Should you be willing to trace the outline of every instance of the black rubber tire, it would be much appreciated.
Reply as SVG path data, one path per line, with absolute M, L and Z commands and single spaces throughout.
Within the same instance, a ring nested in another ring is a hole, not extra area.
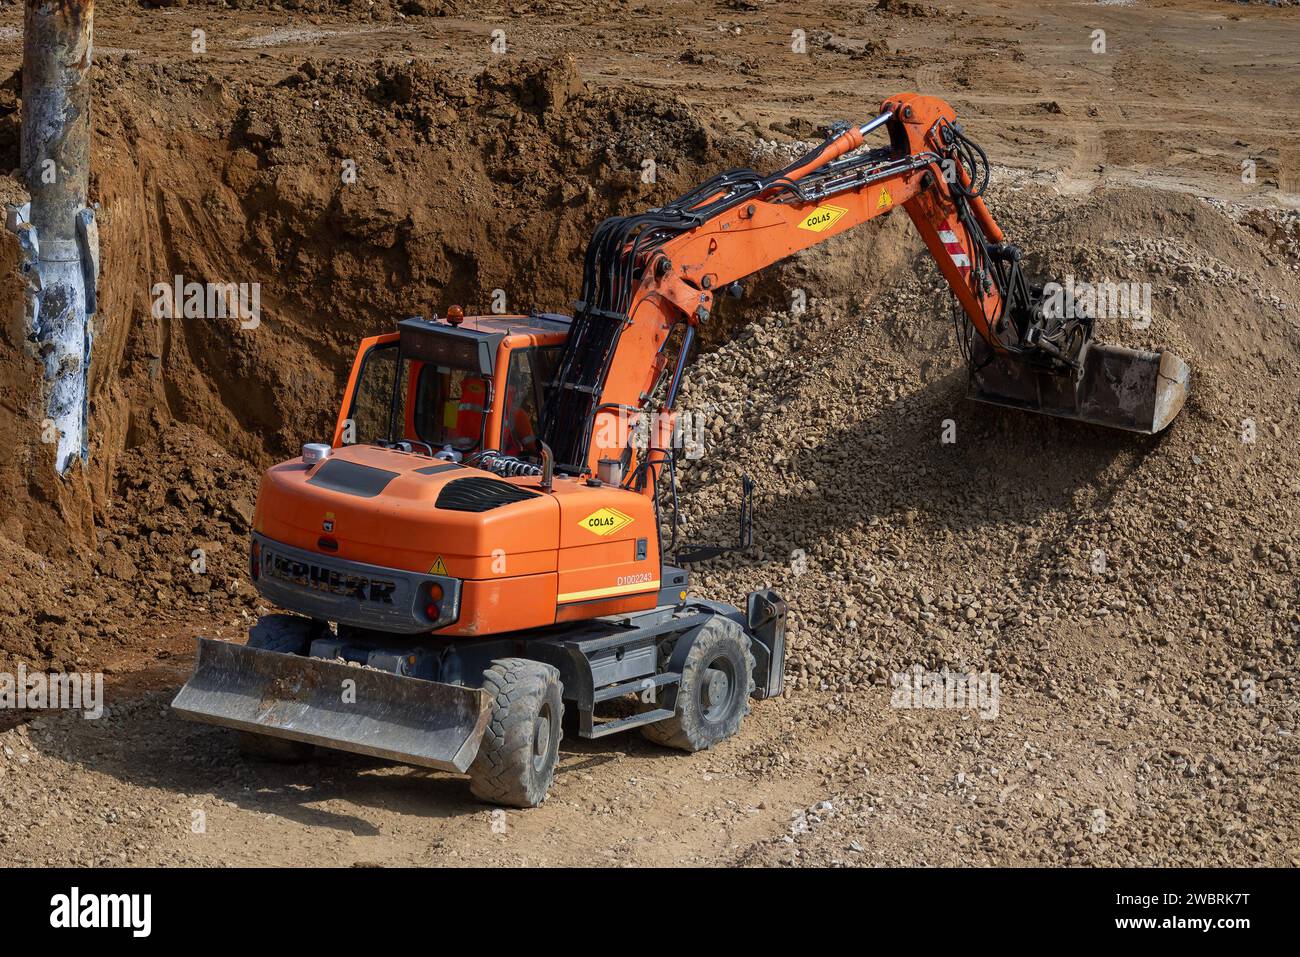
M 492 698 L 492 716 L 476 757 L 469 770 L 471 790 L 478 798 L 496 804 L 523 808 L 538 806 L 545 800 L 554 777 L 562 731 L 563 713 L 562 686 L 557 668 L 543 663 L 517 657 L 495 660 L 484 673 L 484 688 Z
M 311 758 L 314 753 L 314 746 L 303 742 L 267 736 L 250 732 L 240 731 L 238 735 L 239 750 L 242 756 L 259 760 L 280 763 L 298 763 Z
M 308 654 L 311 642 L 325 633 L 328 629 L 324 623 L 302 616 L 276 613 L 262 616 L 249 630 L 247 647 L 289 654 L 304 655 Z
M 674 717 L 641 727 L 642 736 L 658 744 L 689 752 L 704 750 L 735 734 L 749 709 L 749 699 L 754 687 L 753 676 L 755 661 L 750 649 L 750 640 L 741 625 L 730 619 L 718 615 L 705 624 L 692 643 L 683 666 Z M 711 705 L 706 696 L 711 683 L 710 670 L 721 671 L 726 677 L 725 700 Z

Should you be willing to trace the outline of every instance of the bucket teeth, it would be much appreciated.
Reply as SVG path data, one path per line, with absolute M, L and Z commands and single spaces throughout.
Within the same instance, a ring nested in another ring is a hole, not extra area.
M 186 719 L 443 770 L 465 772 L 473 760 L 490 717 L 490 702 L 483 691 L 319 659 L 252 648 L 199 637 L 195 671 L 171 704 Z
M 1185 361 L 1170 351 L 1154 352 L 1090 343 L 1083 350 L 1081 370 L 1062 372 L 1048 369 L 1008 355 L 994 353 L 978 338 L 973 344 L 970 394 L 975 400 L 1082 421 L 1105 427 L 1151 434 L 1161 431 L 1179 414 L 1189 392 L 1190 369 Z

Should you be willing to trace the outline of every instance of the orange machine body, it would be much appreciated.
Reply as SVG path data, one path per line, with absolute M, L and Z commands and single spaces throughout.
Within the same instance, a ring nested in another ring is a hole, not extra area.
M 358 384 L 370 350 L 396 341 L 397 333 L 363 340 L 352 368 L 328 459 L 309 465 L 300 457 L 274 466 L 262 477 L 253 530 L 268 541 L 319 555 L 328 560 L 447 576 L 461 581 L 457 621 L 433 633 L 451 636 L 489 635 L 656 607 L 661 589 L 660 549 L 653 500 L 644 494 L 579 478 L 557 476 L 548 490 L 537 476 L 508 478 L 422 453 L 344 442 Z M 510 381 L 511 359 L 519 350 L 562 343 L 564 331 L 534 328 L 528 316 L 467 318 L 458 328 L 499 338 L 493 376 L 495 401 L 486 409 L 485 446 L 492 449 L 528 430 L 519 420 L 518 404 L 510 397 L 525 385 Z M 450 483 L 468 478 L 508 484 L 528 493 L 524 498 L 481 513 L 438 507 L 439 496 Z M 381 478 L 383 489 L 344 488 L 312 481 L 326 467 L 338 469 L 337 462 Z M 407 406 L 401 417 L 410 438 L 416 389 L 406 388 Z M 420 363 L 412 363 L 409 375 L 418 376 Z

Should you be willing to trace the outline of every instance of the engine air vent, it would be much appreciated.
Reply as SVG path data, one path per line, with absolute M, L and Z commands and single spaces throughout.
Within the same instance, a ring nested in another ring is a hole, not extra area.
M 448 482 L 441 490 L 435 503 L 436 507 L 451 510 L 471 512 L 483 512 L 505 505 L 535 497 L 534 493 L 503 481 L 481 477 L 466 477 Z

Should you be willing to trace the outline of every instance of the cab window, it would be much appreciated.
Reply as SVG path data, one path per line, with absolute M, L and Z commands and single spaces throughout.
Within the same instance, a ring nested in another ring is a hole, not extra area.
M 412 423 L 417 438 L 434 446 L 436 451 L 448 445 L 458 451 L 464 452 L 476 449 L 481 439 L 488 396 L 488 382 L 482 376 L 468 370 L 440 367 L 427 363 L 419 363 Z
M 538 435 L 541 409 L 544 403 L 545 391 L 554 375 L 559 360 L 560 346 L 514 349 L 509 359 L 499 447 L 504 454 L 525 457 L 537 455 L 538 450 Z
M 448 446 L 462 453 L 476 451 L 481 443 L 491 387 L 489 380 L 476 371 L 442 366 L 405 357 L 399 362 L 398 343 L 390 342 L 371 347 L 364 356 L 349 415 L 351 429 L 343 434 L 345 443 L 378 444 L 400 440 L 413 440 L 426 444 L 434 454 Z
M 371 444 L 388 439 L 394 399 L 394 387 L 400 383 L 397 374 L 397 342 L 374 345 L 365 353 L 355 389 L 352 406 L 348 417 L 351 428 L 344 431 L 344 441 L 359 444 Z M 397 400 L 404 405 L 404 390 Z

